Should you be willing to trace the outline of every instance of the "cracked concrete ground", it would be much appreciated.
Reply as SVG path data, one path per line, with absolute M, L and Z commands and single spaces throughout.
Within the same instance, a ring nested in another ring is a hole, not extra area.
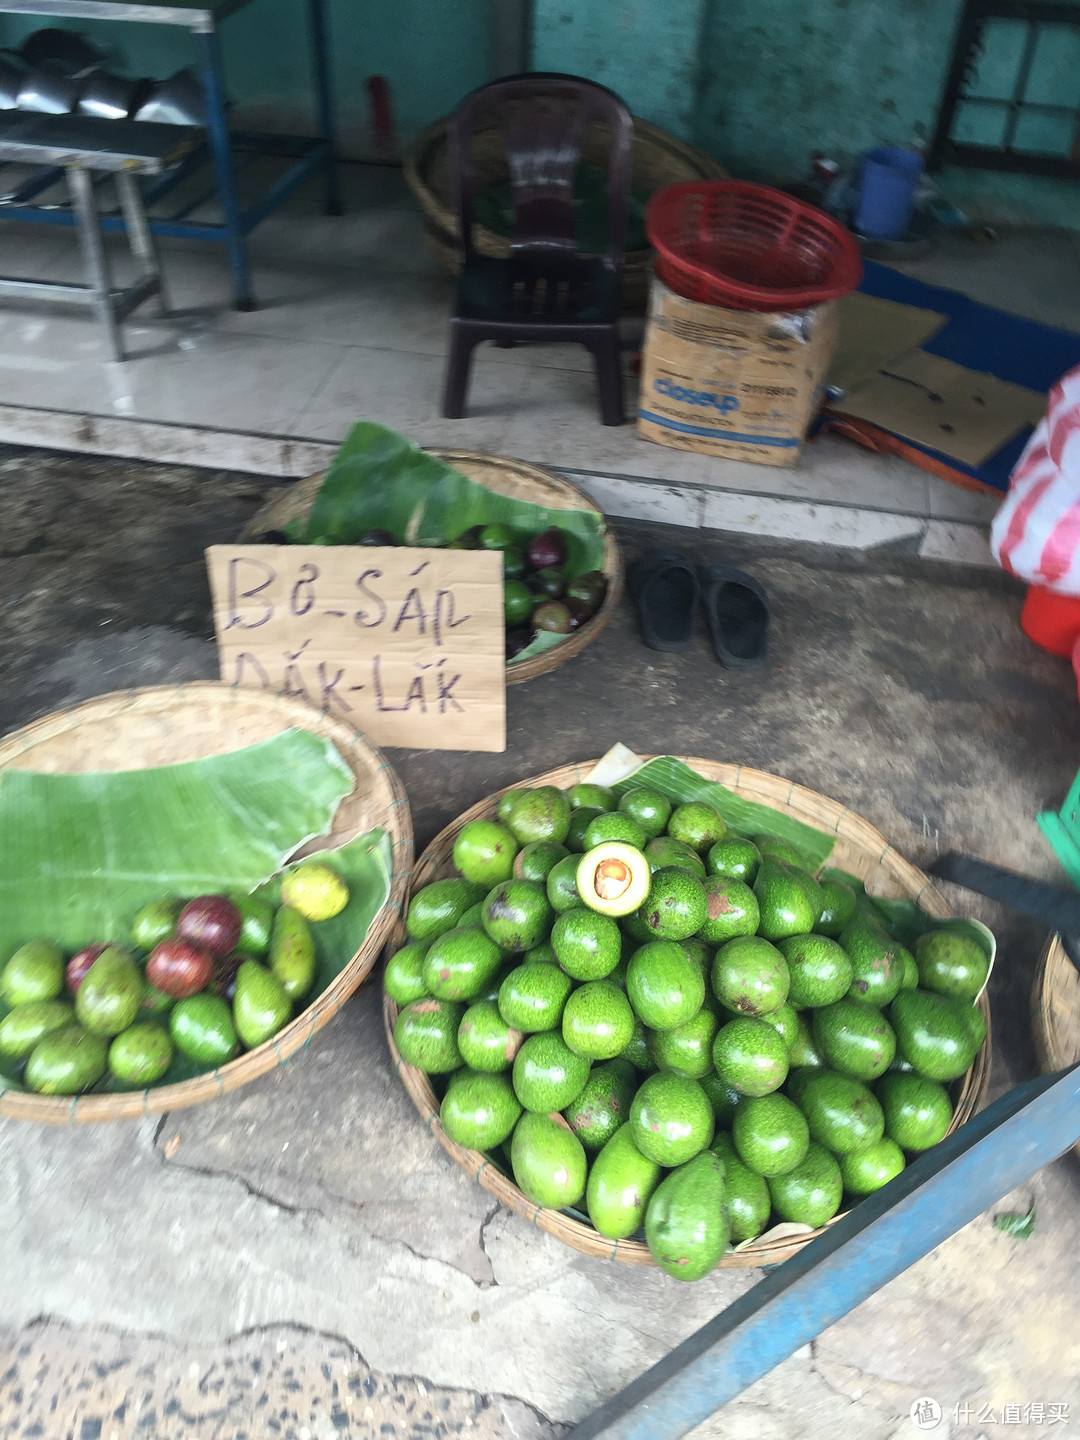
M 376 985 L 369 984 L 313 1042 L 304 1058 L 219 1101 L 155 1121 L 63 1131 L 0 1121 L 0 1436 L 73 1440 L 360 1436 L 554 1437 L 757 1281 L 756 1272 L 723 1272 L 689 1288 L 654 1272 L 581 1257 L 495 1205 L 429 1138 L 387 1063 Z M 769 669 L 745 675 L 717 669 L 702 636 L 688 653 L 667 657 L 642 649 L 626 606 L 599 643 L 561 671 L 508 692 L 508 750 L 503 756 L 391 752 L 411 797 L 419 844 L 490 788 L 614 743 L 738 759 L 810 784 L 862 811 L 916 861 L 952 847 L 1047 877 L 1057 870 L 1033 820 L 1038 808 L 1059 802 L 1075 771 L 1076 690 L 1068 667 L 1030 648 L 1018 629 L 1019 591 L 1002 577 L 885 554 L 865 555 L 620 524 L 628 556 L 658 542 L 749 565 L 766 581 L 774 600 L 777 639 Z M 699 1440 L 898 1440 L 918 1434 L 907 1417 L 912 1399 L 932 1394 L 946 1413 L 936 1436 L 1043 1435 L 1046 1424 L 1002 1423 L 1004 1405 L 1069 1405 L 1080 1424 L 1080 1172 L 1066 1157 L 994 1209 L 1039 1207 L 1035 1237 L 1018 1243 L 980 1217 L 701 1427 Z M 237 532 L 265 488 L 250 477 L 0 449 L 1 571 L 0 731 L 105 689 L 215 674 L 201 547 Z M 957 902 L 998 929 L 1002 949 L 992 985 L 996 1092 L 1034 1072 L 1026 999 L 1042 934 L 1024 921 L 957 892 Z

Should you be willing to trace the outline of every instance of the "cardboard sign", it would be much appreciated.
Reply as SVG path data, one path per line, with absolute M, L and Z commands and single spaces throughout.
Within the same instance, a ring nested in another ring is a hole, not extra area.
M 838 304 L 838 341 L 827 376 L 828 387 L 846 392 L 888 366 L 889 362 L 915 348 L 923 345 L 943 328 L 948 319 L 944 314 L 907 305 L 855 291 L 841 298 Z
M 379 745 L 416 748 L 505 751 L 505 657 L 502 556 L 496 552 L 403 548 L 245 545 L 211 547 L 206 551 L 222 681 L 292 695 L 347 721 Z

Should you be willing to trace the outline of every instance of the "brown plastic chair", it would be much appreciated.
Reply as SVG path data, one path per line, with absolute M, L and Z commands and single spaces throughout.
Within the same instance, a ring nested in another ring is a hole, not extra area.
M 610 90 L 578 77 L 540 72 L 503 79 L 481 87 L 466 97 L 451 120 L 449 133 L 460 233 L 461 276 L 451 328 L 442 414 L 455 419 L 463 416 L 473 347 L 486 339 L 504 346 L 519 341 L 572 341 L 585 345 L 594 356 L 603 424 L 616 426 L 624 421 L 618 330 L 621 271 L 625 252 L 633 119 L 623 102 Z M 476 183 L 472 139 L 477 130 L 500 130 L 505 141 L 514 208 L 514 225 L 508 260 L 477 254 L 472 236 Z M 605 253 L 591 258 L 577 253 L 572 189 L 586 132 L 598 120 L 611 131 L 607 189 L 608 237 Z

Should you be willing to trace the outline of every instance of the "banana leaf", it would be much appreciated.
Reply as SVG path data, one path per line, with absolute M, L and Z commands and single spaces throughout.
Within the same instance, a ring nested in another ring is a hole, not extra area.
M 644 763 L 630 775 L 615 782 L 612 787 L 619 798 L 631 789 L 648 786 L 656 789 L 676 803 L 702 801 L 716 807 L 734 834 L 747 837 L 757 834 L 766 834 L 786 841 L 797 850 L 811 870 L 816 872 L 829 857 L 835 842 L 833 837 L 768 806 L 747 800 L 719 783 L 706 780 L 683 762 L 665 755 Z
M 291 729 L 258 744 L 182 764 L 111 773 L 49 774 L 8 769 L 0 773 L 0 963 L 30 937 L 49 938 L 68 952 L 99 941 L 129 942 L 131 919 L 144 903 L 171 893 L 183 898 L 202 893 L 249 893 L 279 870 L 284 861 L 307 839 L 329 831 L 338 804 L 353 786 L 352 772 L 331 743 L 303 729 Z
M 565 534 L 567 546 L 565 572 L 570 578 L 604 566 L 604 524 L 597 511 L 553 509 L 495 492 L 475 482 L 389 428 L 369 421 L 357 421 L 331 463 L 308 516 L 286 524 L 285 532 L 293 543 L 355 545 L 372 529 L 387 530 L 400 545 L 444 547 L 474 525 L 502 523 L 519 532 L 523 546 L 533 536 L 555 524 Z M 542 634 L 520 653 L 511 664 L 547 650 L 566 637 Z

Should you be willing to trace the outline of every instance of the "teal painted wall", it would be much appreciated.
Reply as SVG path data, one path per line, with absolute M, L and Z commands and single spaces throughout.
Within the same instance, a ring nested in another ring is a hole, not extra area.
M 370 75 L 385 75 L 389 81 L 399 135 L 407 139 L 430 121 L 451 110 L 466 92 L 490 78 L 489 0 L 455 0 L 448 6 L 425 0 L 332 0 L 330 12 L 338 109 L 343 131 L 361 137 L 366 133 L 368 98 L 364 83 Z M 223 23 L 221 35 L 229 94 L 243 109 L 270 116 L 277 112 L 291 125 L 310 114 L 310 77 L 303 0 L 256 0 Z M 187 33 L 167 27 L 116 23 L 69 22 L 69 26 L 116 46 L 126 60 L 126 73 L 161 77 L 195 60 L 193 43 Z M 24 35 L 48 22 L 29 16 L 6 16 L 0 34 L 5 45 L 18 44 Z
M 532 68 L 581 75 L 608 86 L 621 95 L 635 113 L 685 139 L 690 139 L 695 125 L 702 26 L 707 0 L 534 0 Z

